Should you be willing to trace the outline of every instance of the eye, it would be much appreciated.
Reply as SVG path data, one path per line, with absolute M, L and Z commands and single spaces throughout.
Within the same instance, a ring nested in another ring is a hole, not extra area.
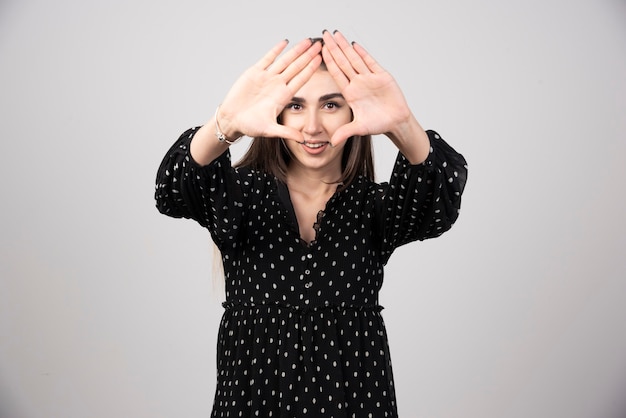
M 286 109 L 295 110 L 293 111 L 298 111 L 302 109 L 302 105 L 298 103 L 291 103 L 286 106 Z
M 337 109 L 341 107 L 338 103 L 334 102 L 325 102 L 323 106 L 324 108 L 330 110 Z

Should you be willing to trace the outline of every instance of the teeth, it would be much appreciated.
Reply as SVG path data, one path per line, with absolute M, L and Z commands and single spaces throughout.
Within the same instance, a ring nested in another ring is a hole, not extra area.
M 310 148 L 319 148 L 325 145 L 325 143 L 309 143 L 305 141 L 304 144 L 306 146 Z

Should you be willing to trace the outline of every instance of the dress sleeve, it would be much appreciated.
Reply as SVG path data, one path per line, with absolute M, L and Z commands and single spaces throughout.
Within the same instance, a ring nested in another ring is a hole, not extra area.
M 389 182 L 382 185 L 381 217 L 382 223 L 382 255 L 385 263 L 396 248 L 409 242 L 437 237 L 450 229 L 459 216 L 461 197 L 467 178 L 467 164 L 465 158 L 457 152 L 434 131 L 429 130 L 427 133 L 431 143 L 429 156 L 422 164 L 413 165 L 399 152 Z
M 201 166 L 190 156 L 189 145 L 198 128 L 192 128 L 183 133 L 168 151 L 160 164 L 156 178 L 155 194 L 156 206 L 161 213 L 171 217 L 192 219 L 208 229 L 220 249 L 226 242 L 235 242 L 244 215 L 243 194 L 237 171 L 231 167 L 230 151 L 226 150 L 222 155 L 206 166 Z

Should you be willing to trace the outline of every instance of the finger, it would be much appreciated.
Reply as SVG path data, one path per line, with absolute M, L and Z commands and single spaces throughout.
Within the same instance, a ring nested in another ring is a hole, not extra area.
M 357 135 L 365 135 L 365 132 L 361 132 L 358 128 L 358 124 L 353 121 L 349 123 L 338 128 L 334 133 L 331 138 L 330 143 L 333 147 L 341 144 L 351 137 Z
M 341 91 L 349 84 L 349 80 L 343 72 L 338 66 L 325 44 L 325 46 L 322 49 L 322 53 L 323 59 L 328 71 L 331 75 L 337 84 Z
M 291 91 L 296 92 L 307 82 L 319 67 L 321 65 L 322 59 L 321 55 L 318 53 L 307 63 L 305 67 L 299 70 L 290 80 L 287 84 Z
M 366 49 L 359 44 L 355 42 L 353 44 L 353 48 L 358 55 L 359 55 L 370 70 L 375 73 L 378 73 L 386 71 L 378 63 L 366 50 Z
M 312 46 L 312 42 L 310 38 L 308 38 L 303 40 L 298 43 L 279 58 L 265 67 L 266 70 L 274 74 L 280 74 L 293 62 Z
M 328 31 L 324 31 L 323 35 L 324 43 L 324 47 L 327 48 L 329 53 L 334 61 L 338 67 L 345 75 L 348 79 L 352 79 L 356 74 L 356 72 L 344 53 L 338 45 L 333 37 Z
M 320 42 L 316 42 L 302 54 L 294 61 L 286 67 L 282 73 L 282 76 L 284 76 L 284 80 L 288 82 L 298 75 L 314 61 L 321 61 L 320 53 L 322 48 Z M 315 70 L 319 65 L 317 63 Z
M 334 31 L 333 38 L 335 39 L 336 43 L 342 51 L 348 60 L 350 64 L 357 73 L 362 74 L 370 72 L 370 70 L 360 55 L 356 53 L 353 47 L 343 35 L 340 31 Z
M 270 138 L 282 138 L 301 143 L 305 140 L 301 132 L 293 128 L 283 125 L 277 124 L 273 124 L 264 136 Z
M 285 48 L 289 42 L 287 39 L 281 41 L 277 44 L 260 59 L 255 65 L 257 67 L 264 70 L 265 69 L 274 62 L 274 61 L 280 54 Z

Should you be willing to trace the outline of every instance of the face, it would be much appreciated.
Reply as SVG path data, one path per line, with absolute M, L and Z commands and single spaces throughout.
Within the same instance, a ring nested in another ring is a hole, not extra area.
M 312 76 L 309 80 L 295 95 L 290 103 L 281 114 L 282 123 L 301 132 L 304 138 L 304 143 L 298 143 L 292 140 L 284 140 L 293 157 L 292 162 L 303 168 L 327 171 L 330 176 L 338 177 L 341 173 L 341 159 L 345 142 L 332 148 L 329 144 L 330 138 L 339 127 L 350 122 L 352 118 L 352 113 L 333 78 L 327 70 L 320 68 Z

